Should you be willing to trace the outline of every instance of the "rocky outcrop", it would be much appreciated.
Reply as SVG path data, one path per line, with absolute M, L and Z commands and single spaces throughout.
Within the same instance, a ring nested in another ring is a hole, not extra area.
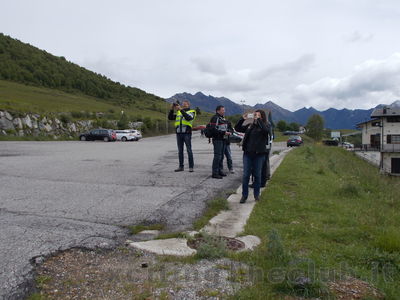
M 47 136 L 51 136 L 57 139 L 64 136 L 74 137 L 83 132 L 93 129 L 96 124 L 94 120 L 84 120 L 72 121 L 66 120 L 59 114 L 61 116 L 53 115 L 46 115 L 15 113 L 0 110 L 0 135 L 25 136 L 39 136 L 43 135 Z M 140 128 L 143 123 L 141 122 L 132 122 L 128 124 L 130 128 Z M 117 120 L 107 120 L 111 128 L 117 128 Z

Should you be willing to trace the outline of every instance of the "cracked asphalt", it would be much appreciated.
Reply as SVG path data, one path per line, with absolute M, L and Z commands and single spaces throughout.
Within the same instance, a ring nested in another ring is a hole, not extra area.
M 195 133 L 192 139 L 195 163 L 195 172 L 172 172 L 178 165 L 175 135 L 142 139 L 138 142 L 115 143 L 93 142 L 0 142 L 0 256 L 0 299 L 20 299 L 29 291 L 33 282 L 33 271 L 36 263 L 40 263 L 43 257 L 62 250 L 76 247 L 97 248 L 107 248 L 115 246 L 126 238 L 129 232 L 122 226 L 145 222 L 164 223 L 171 229 L 179 230 L 188 228 L 196 217 L 200 216 L 205 206 L 206 201 L 221 192 L 236 188 L 240 184 L 242 150 L 235 144 L 231 145 L 236 174 L 230 175 L 222 180 L 211 179 L 212 145 Z M 278 142 L 273 150 L 278 150 L 286 146 Z

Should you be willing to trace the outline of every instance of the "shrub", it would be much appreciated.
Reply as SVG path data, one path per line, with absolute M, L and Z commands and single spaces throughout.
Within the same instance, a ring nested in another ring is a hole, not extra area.
M 60 121 L 65 124 L 67 124 L 71 122 L 72 120 L 70 116 L 66 114 L 62 114 L 60 117 Z

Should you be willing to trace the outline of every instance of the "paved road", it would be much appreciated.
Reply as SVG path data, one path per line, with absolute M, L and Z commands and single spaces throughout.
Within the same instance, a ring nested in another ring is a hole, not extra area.
M 139 142 L 120 143 L 86 142 L 0 142 L 0 257 L 0 298 L 20 298 L 29 288 L 35 263 L 41 260 L 42 256 L 73 247 L 113 247 L 121 240 L 126 238 L 127 232 L 121 225 L 137 224 L 145 221 L 166 223 L 171 228 L 180 229 L 187 228 L 205 207 L 205 201 L 213 197 L 221 191 L 236 188 L 239 184 L 241 172 L 241 150 L 234 144 L 232 150 L 236 173 L 221 180 L 210 179 L 212 152 L 212 148 L 208 141 L 195 135 L 193 139 L 193 145 L 195 160 L 195 172 L 172 172 L 177 166 L 177 158 L 175 136 L 169 136 L 143 139 Z

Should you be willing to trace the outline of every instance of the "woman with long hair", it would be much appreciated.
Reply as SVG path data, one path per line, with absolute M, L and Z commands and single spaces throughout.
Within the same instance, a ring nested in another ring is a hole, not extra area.
M 235 127 L 236 131 L 245 133 L 242 146 L 244 152 L 243 155 L 243 167 L 242 190 L 242 197 L 239 203 L 244 203 L 247 201 L 249 190 L 249 180 L 252 173 L 254 177 L 254 195 L 255 201 L 259 201 L 261 180 L 261 172 L 267 150 L 267 145 L 270 133 L 270 126 L 267 120 L 265 112 L 262 110 L 256 110 L 253 114 L 249 113 L 243 115 L 243 116 L 238 122 Z

